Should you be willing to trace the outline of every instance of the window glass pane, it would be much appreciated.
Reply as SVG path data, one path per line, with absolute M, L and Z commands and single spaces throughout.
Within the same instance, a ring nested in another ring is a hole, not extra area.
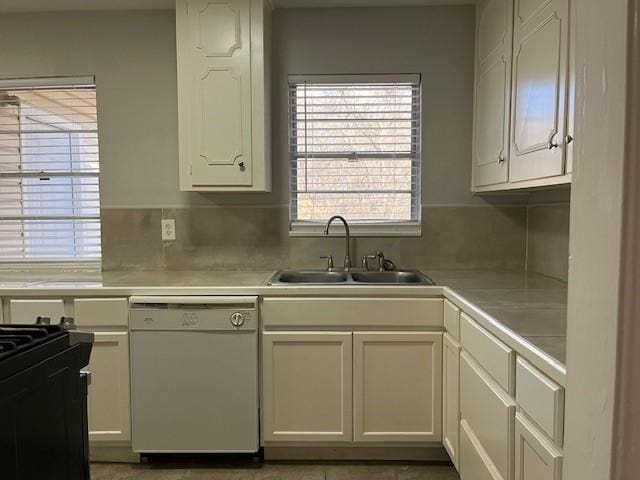
M 0 89 L 0 262 L 71 261 L 99 261 L 101 255 L 100 240 L 99 159 L 95 87 L 54 88 Z
M 322 221 L 335 214 L 343 215 L 349 220 L 357 222 L 394 222 L 415 221 L 419 219 L 420 141 L 420 83 L 316 83 L 310 82 L 290 84 L 291 219 L 295 221 Z

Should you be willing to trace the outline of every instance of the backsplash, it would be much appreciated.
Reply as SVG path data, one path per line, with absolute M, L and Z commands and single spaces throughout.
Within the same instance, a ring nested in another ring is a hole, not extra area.
M 336 265 L 340 265 L 344 254 L 344 237 L 289 237 L 287 207 L 257 207 L 142 209 L 102 209 L 103 269 L 108 270 L 130 269 L 141 270 L 158 269 L 181 270 L 193 269 L 262 270 L 285 268 L 323 268 L 325 262 L 318 257 L 333 254 Z M 419 237 L 361 237 L 352 239 L 352 259 L 359 264 L 361 256 L 379 249 L 400 266 L 427 269 L 523 269 L 525 265 L 527 206 L 428 206 L 423 208 L 423 235 Z M 162 218 L 176 218 L 177 241 L 163 242 L 160 238 L 160 222 Z
M 538 273 L 568 282 L 569 254 L 569 240 L 570 190 L 565 190 L 533 193 L 528 207 L 527 244 L 527 270 Z

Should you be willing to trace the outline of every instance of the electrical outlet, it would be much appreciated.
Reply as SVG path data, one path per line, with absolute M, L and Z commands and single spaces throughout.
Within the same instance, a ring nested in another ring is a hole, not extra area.
M 162 236 L 162 241 L 169 241 L 176 240 L 175 219 L 164 219 L 166 220 L 161 220 Z

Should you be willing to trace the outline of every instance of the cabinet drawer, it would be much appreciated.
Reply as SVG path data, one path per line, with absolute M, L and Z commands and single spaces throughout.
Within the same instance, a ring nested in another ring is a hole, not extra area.
M 297 297 L 295 298 L 264 298 L 261 307 L 261 318 L 266 328 L 297 327 L 306 327 L 347 329 L 357 327 L 417 328 L 422 327 L 443 328 L 443 298 L 331 298 Z
M 562 446 L 563 438 L 564 410 L 564 389 L 548 378 L 525 360 L 518 357 L 516 365 L 516 401 L 521 408 L 557 445 Z
M 457 340 L 459 340 L 460 309 L 451 302 L 445 299 L 444 302 L 444 326 L 446 330 L 451 336 Z
M 498 340 L 464 313 L 461 316 L 460 327 L 461 343 L 464 349 L 468 351 L 500 386 L 508 393 L 514 395 L 515 385 L 514 365 L 515 363 L 515 351 Z
M 64 316 L 64 301 L 61 299 L 15 299 L 10 301 L 9 307 L 10 311 L 10 317 L 9 321 L 14 324 L 32 324 L 36 322 L 36 317 L 40 316 L 49 317 L 52 324 L 56 324 L 60 321 L 60 317 Z
M 462 421 L 460 425 L 460 443 L 459 472 L 462 480 L 502 480 L 500 475 L 491 464 L 481 446 L 466 422 Z
M 460 375 L 460 383 L 461 395 L 460 399 L 461 419 L 466 422 L 477 438 L 487 456 L 500 474 L 500 478 L 507 480 L 512 479 L 513 463 L 514 419 L 516 406 L 514 401 L 498 386 L 464 350 L 461 354 Z
M 515 458 L 515 480 L 561 480 L 562 474 L 562 453 L 552 444 L 523 416 L 520 413 L 516 414 L 515 433 L 516 437 Z
M 76 324 L 81 327 L 128 326 L 128 302 L 126 298 L 113 298 L 93 299 L 90 298 L 86 299 L 74 299 L 74 315 Z

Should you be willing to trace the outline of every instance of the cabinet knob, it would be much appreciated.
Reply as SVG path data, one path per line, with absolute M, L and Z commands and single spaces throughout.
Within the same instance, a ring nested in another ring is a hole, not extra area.
M 547 146 L 549 151 L 550 150 L 551 150 L 559 147 L 560 146 L 556 143 L 551 142 L 553 141 L 549 141 Z
M 245 165 L 244 161 L 242 161 L 238 163 L 240 169 L 243 170 L 244 170 L 245 166 Z
M 574 138 L 570 135 L 566 135 L 565 140 L 565 141 L 567 145 L 573 142 Z
M 499 154 L 497 158 L 498 163 L 500 164 L 504 163 L 506 159 L 505 158 L 502 154 Z

